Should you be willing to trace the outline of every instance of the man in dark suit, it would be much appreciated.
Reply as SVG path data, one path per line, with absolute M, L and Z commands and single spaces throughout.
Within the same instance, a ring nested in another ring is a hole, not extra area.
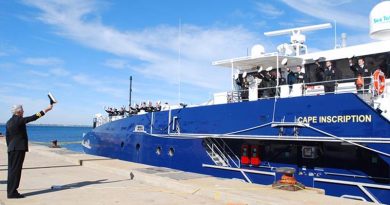
M 363 57 L 360 57 L 358 60 L 358 65 L 353 64 L 353 63 L 352 59 L 349 59 L 350 67 L 350 68 L 354 73 L 355 78 L 364 78 L 364 80 L 362 81 L 364 85 L 361 84 L 361 82 L 358 83 L 359 80 L 358 79 L 355 83 L 356 87 L 358 93 L 367 93 L 369 90 L 370 81 L 370 77 L 371 73 L 365 62 Z M 362 89 L 363 86 L 363 90 Z
M 316 60 L 315 63 L 315 78 L 316 78 L 315 82 L 319 82 L 324 81 L 325 76 L 324 75 L 324 69 L 320 64 L 318 60 Z
M 296 82 L 299 83 L 303 83 L 307 82 L 307 77 L 305 73 L 303 72 L 302 71 L 302 66 L 298 65 L 296 68 L 296 74 L 295 72 L 296 78 Z
M 293 87 L 293 83 L 294 85 L 297 81 L 297 77 L 293 71 L 289 68 L 287 68 L 288 75 L 287 76 L 287 83 L 289 86 L 289 93 L 291 93 Z
M 336 68 L 334 67 L 332 62 L 331 61 L 327 61 L 326 63 L 326 67 L 324 70 L 324 75 L 325 79 L 323 80 L 327 81 L 324 83 L 324 88 L 325 94 L 329 93 L 333 93 L 335 90 L 335 81 L 333 80 L 336 80 L 336 71 L 335 73 Z
M 26 124 L 32 121 L 34 121 L 43 116 L 47 112 L 51 110 L 53 106 L 49 105 L 46 109 L 39 112 L 34 115 L 27 117 L 23 117 L 24 112 L 22 105 L 13 105 L 12 110 L 13 116 L 7 121 L 6 126 L 6 141 L 8 149 L 8 169 L 7 192 L 7 198 L 23 198 L 24 196 L 20 194 L 17 190 L 19 186 L 21 175 L 22 168 L 25 156 L 25 154 L 28 150 L 28 139 L 26 127 Z

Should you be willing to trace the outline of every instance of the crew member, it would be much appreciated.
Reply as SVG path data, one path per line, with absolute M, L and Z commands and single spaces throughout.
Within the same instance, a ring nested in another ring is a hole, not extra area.
M 285 74 L 284 76 L 284 71 L 278 70 L 280 71 L 278 75 L 279 77 L 279 85 L 283 85 L 287 84 L 287 81 L 285 77 L 284 78 Z
M 295 74 L 296 75 L 297 83 L 302 83 L 301 89 L 302 91 L 302 95 L 304 94 L 306 87 L 307 86 L 303 84 L 307 81 L 306 78 L 307 78 L 305 73 L 303 72 L 302 71 L 302 66 L 299 65 L 296 67 L 297 71 Z
M 114 113 L 112 108 L 110 106 L 109 108 L 104 110 L 108 113 L 109 117 L 112 117 Z
M 148 112 L 153 112 L 154 110 L 153 103 L 150 101 L 148 101 L 148 104 L 145 111 Z
M 8 149 L 8 169 L 7 192 L 7 198 L 25 198 L 17 190 L 19 186 L 21 175 L 25 154 L 28 150 L 28 139 L 26 127 L 26 124 L 32 121 L 34 121 L 43 116 L 52 109 L 53 105 L 49 105 L 46 109 L 39 112 L 31 116 L 27 117 L 23 117 L 24 111 L 22 105 L 14 105 L 12 108 L 12 117 L 7 121 L 6 126 L 6 141 Z
M 295 74 L 296 78 L 296 82 L 299 83 L 304 83 L 305 81 L 306 76 L 304 72 L 302 72 L 302 66 L 299 65 L 296 67 L 297 71 Z
M 125 106 L 124 108 L 123 106 L 119 112 L 118 110 L 118 112 L 120 116 L 124 116 L 126 112 Z
M 349 59 L 350 67 L 350 68 L 354 73 L 354 75 L 356 79 L 355 83 L 356 87 L 358 93 L 363 93 L 368 92 L 369 88 L 370 80 L 370 72 L 368 68 L 365 64 L 364 58 L 362 57 L 361 56 L 358 60 L 358 65 L 355 65 L 352 60 L 353 59 Z M 361 79 L 364 78 L 364 80 Z M 363 87 L 363 91 L 362 89 Z
M 265 97 L 269 97 L 264 95 L 268 93 L 265 89 L 267 86 L 268 88 L 267 81 L 268 81 L 266 76 L 268 75 L 266 70 L 262 70 L 258 73 L 258 77 L 260 78 L 260 83 L 258 85 L 258 97 L 259 99 Z
M 161 111 L 161 101 L 157 101 L 156 104 L 155 111 Z
M 335 90 L 335 84 L 336 76 L 335 72 L 336 68 L 331 64 L 334 64 L 330 61 L 327 61 L 326 63 L 326 67 L 324 70 L 324 75 L 325 79 L 324 88 L 325 93 L 333 93 Z
M 242 84 L 243 83 L 242 80 L 243 82 L 242 74 L 239 74 L 237 72 L 234 76 L 235 87 L 237 91 L 241 90 Z
M 276 68 L 272 69 L 269 73 L 270 73 L 270 79 L 269 83 L 270 91 L 270 97 L 274 97 L 279 93 L 279 89 L 278 91 L 276 90 L 277 84 L 277 69 Z
M 246 72 L 244 72 L 242 76 L 243 80 L 241 86 L 242 91 L 241 92 L 241 99 L 244 101 L 248 101 L 249 97 L 249 83 L 247 79 L 247 77 L 248 77 Z
M 287 83 L 289 86 L 289 93 L 291 93 L 293 86 L 293 84 L 295 84 L 297 80 L 295 73 L 289 68 L 287 68 L 288 75 L 287 76 Z
M 319 82 L 324 81 L 325 77 L 324 72 L 324 68 L 320 65 L 319 60 L 316 60 L 315 63 L 315 72 L 316 82 Z

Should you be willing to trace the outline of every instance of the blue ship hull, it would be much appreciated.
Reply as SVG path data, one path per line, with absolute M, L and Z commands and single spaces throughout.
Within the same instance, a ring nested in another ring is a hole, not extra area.
M 228 178 L 237 178 L 250 182 L 270 185 L 281 177 L 274 170 L 279 167 L 292 167 L 296 169 L 295 178 L 308 187 L 322 188 L 329 195 L 360 199 L 379 203 L 390 204 L 390 133 L 390 122 L 354 94 L 329 95 L 274 99 L 184 108 L 136 115 L 99 126 L 84 136 L 83 142 L 86 153 L 141 163 Z M 246 145 L 259 147 L 258 157 L 262 160 L 260 165 L 247 164 L 242 161 L 242 148 Z M 303 147 L 314 147 L 318 152 L 314 158 L 303 157 Z M 217 162 L 210 153 L 222 153 L 224 165 Z

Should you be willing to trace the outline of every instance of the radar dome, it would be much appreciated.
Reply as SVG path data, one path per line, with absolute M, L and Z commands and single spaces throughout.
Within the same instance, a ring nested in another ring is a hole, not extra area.
M 370 34 L 371 38 L 381 40 L 385 40 L 390 39 L 390 1 L 383 1 L 375 6 L 371 11 L 370 16 Z
M 254 45 L 251 49 L 251 57 L 258 57 L 262 56 L 265 52 L 265 50 L 264 46 L 260 45 L 261 44 L 258 44 Z

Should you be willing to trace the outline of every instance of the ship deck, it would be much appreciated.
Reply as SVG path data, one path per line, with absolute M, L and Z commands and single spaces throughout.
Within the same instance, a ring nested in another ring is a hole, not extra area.
M 6 199 L 6 190 L 7 162 L 5 139 L 0 136 L 0 148 L 2 155 L 0 155 L 0 177 L 0 201 L 0 205 L 23 204 L 55 204 L 59 205 L 66 204 L 177 204 L 297 204 L 369 204 L 364 202 L 333 197 L 324 195 L 322 190 L 314 189 L 307 189 L 303 191 L 292 192 L 273 189 L 269 186 L 250 184 L 235 180 L 222 179 L 209 176 L 134 163 L 73 152 L 60 148 L 50 148 L 41 145 L 31 144 L 30 149 L 26 156 L 19 192 L 25 195 L 25 199 Z

